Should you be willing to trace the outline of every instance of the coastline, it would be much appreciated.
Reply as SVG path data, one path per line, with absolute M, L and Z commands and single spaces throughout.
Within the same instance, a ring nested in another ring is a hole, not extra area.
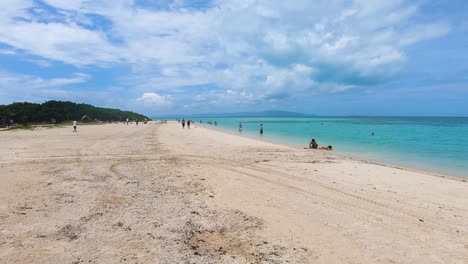
M 432 176 L 457 180 L 464 182 L 468 181 L 468 175 L 464 176 L 460 175 L 452 175 L 448 173 L 435 172 L 428 170 L 415 168 L 407 166 L 399 165 L 393 163 L 387 162 L 382 162 L 362 157 L 358 155 L 353 155 L 352 153 L 333 150 L 333 154 L 342 158 L 346 159 L 350 159 L 354 160 L 387 167 L 404 170 L 416 172 Z M 234 136 L 245 137 L 253 140 L 257 140 L 263 142 L 268 143 L 294 148 L 298 150 L 305 149 L 295 145 L 282 142 L 280 140 L 268 139 L 257 137 L 247 134 L 241 134 L 229 131 L 226 129 L 219 128 L 204 124 L 205 125 L 196 124 L 196 125 L 204 128 L 222 133 L 225 133 Z M 321 150 L 308 150 L 311 151 L 323 151 Z
M 78 127 L 78 133 L 73 133 L 69 127 L 28 131 L 8 131 L 0 137 L 0 169 L 4 172 L 0 177 L 0 262 L 11 263 L 115 263 L 119 262 L 162 263 L 337 263 L 463 263 L 468 256 L 468 206 L 468 185 L 461 181 L 403 169 L 356 160 L 326 151 L 311 151 L 235 135 L 199 126 L 184 130 L 175 121 L 164 124 L 131 125 L 115 124 Z

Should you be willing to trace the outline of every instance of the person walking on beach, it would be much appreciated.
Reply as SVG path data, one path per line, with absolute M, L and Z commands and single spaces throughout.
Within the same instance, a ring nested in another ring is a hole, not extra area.
M 185 128 L 185 121 L 183 118 L 181 122 L 182 124 L 182 128 Z
M 136 118 L 136 124 L 138 127 L 139 122 L 138 118 L 137 120 Z
M 190 129 L 190 125 L 191 121 L 189 120 L 188 119 L 187 124 L 188 129 Z
M 260 124 L 260 130 L 259 128 L 260 135 L 263 135 L 263 124 Z
M 73 132 L 77 132 L 77 121 L 73 121 Z
M 126 123 L 128 126 L 129 122 L 129 118 L 126 118 Z

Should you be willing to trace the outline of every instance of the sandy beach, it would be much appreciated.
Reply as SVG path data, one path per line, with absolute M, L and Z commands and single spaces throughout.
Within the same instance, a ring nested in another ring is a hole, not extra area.
M 468 179 L 439 176 L 343 157 L 328 151 L 302 149 L 260 141 L 196 126 L 183 130 L 175 121 L 164 124 L 131 125 L 117 124 L 81 126 L 75 134 L 71 127 L 20 131 L 0 131 L 0 259 L 1 263 L 307 263 L 468 263 Z

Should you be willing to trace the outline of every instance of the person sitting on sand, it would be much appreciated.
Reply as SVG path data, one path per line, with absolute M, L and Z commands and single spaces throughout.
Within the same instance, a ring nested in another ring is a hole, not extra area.
M 309 144 L 309 149 L 317 149 L 318 147 L 318 143 L 314 140 L 316 139 L 312 139 L 310 143 Z
M 330 145 L 326 146 L 327 147 L 323 146 L 318 149 L 325 150 L 332 150 L 332 146 Z

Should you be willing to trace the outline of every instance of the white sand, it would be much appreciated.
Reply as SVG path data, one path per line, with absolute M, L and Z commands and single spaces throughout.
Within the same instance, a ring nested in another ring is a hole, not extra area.
M 434 176 L 428 173 L 400 169 L 337 156 L 331 152 L 306 150 L 267 143 L 198 127 L 182 130 L 176 122 L 162 125 L 125 125 L 121 124 L 78 127 L 79 133 L 72 133 L 72 128 L 0 132 L 0 254 L 0 263 L 336 263 L 468 263 L 468 186 L 465 179 Z

